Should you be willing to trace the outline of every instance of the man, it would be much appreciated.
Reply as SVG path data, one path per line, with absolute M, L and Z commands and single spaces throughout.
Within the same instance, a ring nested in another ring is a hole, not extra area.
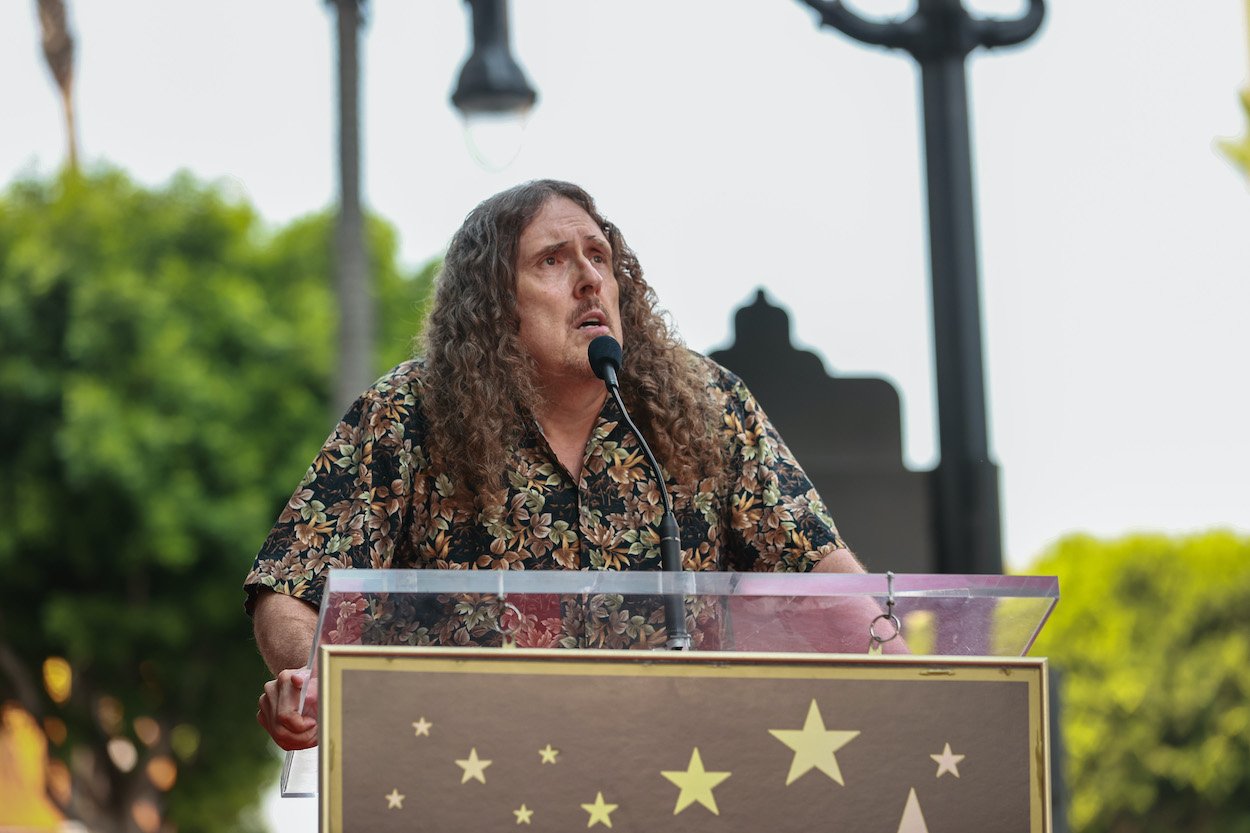
M 449 247 L 424 333 L 424 356 L 396 367 L 356 402 L 328 440 L 267 538 L 245 583 L 259 647 L 274 676 L 259 701 L 258 720 L 284 749 L 316 744 L 316 723 L 297 709 L 324 580 L 328 568 L 660 569 L 657 522 L 663 512 L 657 484 L 615 404 L 589 366 L 586 346 L 598 335 L 611 335 L 623 345 L 622 397 L 665 470 L 681 534 L 685 570 L 861 571 L 808 481 L 740 379 L 681 346 L 659 313 L 638 261 L 617 228 L 601 217 L 588 193 L 566 182 L 536 181 L 497 194 L 471 212 Z M 546 644 L 605 647 L 664 644 L 663 618 L 651 614 L 626 634 L 603 618 L 580 610 L 557 612 Z M 479 644 L 489 628 L 450 614 L 412 625 L 406 640 L 418 644 Z

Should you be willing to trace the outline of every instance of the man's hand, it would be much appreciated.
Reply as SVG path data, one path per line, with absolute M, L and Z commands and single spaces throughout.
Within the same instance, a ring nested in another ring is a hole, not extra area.
M 317 610 L 305 602 L 277 593 L 265 593 L 258 597 L 254 613 L 254 628 L 259 649 L 275 678 L 266 684 L 258 703 L 257 721 L 281 748 L 288 750 L 308 748 L 317 744 L 317 701 L 316 680 L 310 677 L 311 672 L 305 665 L 311 652 L 317 621 Z M 300 694 L 304 694 L 304 709 L 300 709 Z
M 263 693 L 258 702 L 257 721 L 271 736 L 280 748 L 288 751 L 308 748 L 317 745 L 318 730 L 315 715 L 317 711 L 317 685 L 308 668 L 282 670 L 275 679 L 265 684 Z M 301 693 L 304 701 L 301 711 Z

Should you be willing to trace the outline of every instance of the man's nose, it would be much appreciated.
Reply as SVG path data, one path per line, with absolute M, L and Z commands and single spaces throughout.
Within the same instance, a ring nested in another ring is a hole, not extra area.
M 579 296 L 589 291 L 598 292 L 603 282 L 603 277 L 590 259 L 585 254 L 579 254 L 576 260 L 577 275 L 576 292 Z

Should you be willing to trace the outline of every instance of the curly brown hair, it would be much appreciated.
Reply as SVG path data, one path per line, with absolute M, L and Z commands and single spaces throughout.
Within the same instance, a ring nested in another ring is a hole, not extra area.
M 426 358 L 427 380 L 421 406 L 430 429 L 432 459 L 477 497 L 501 489 L 509 448 L 515 448 L 542 401 L 535 363 L 521 345 L 516 296 L 516 260 L 520 235 L 549 200 L 565 197 L 584 209 L 606 236 L 613 253 L 612 268 L 618 283 L 625 372 L 621 376 L 621 393 L 631 415 L 672 477 L 692 491 L 700 478 L 716 478 L 724 462 L 718 442 L 719 419 L 707 392 L 702 360 L 686 349 L 656 307 L 657 297 L 644 279 L 640 264 L 618 229 L 598 212 L 591 196 L 575 184 L 540 179 L 520 185 L 485 200 L 471 212 L 453 238 L 436 282 L 435 297 L 423 329 L 421 349 Z

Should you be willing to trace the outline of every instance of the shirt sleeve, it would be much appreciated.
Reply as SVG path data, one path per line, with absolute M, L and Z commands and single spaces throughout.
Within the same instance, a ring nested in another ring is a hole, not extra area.
M 398 368 L 357 399 L 331 433 L 272 527 L 245 580 L 245 607 L 250 615 L 260 592 L 279 592 L 319 606 L 329 568 L 390 568 L 408 511 L 413 472 L 421 453 L 413 435 L 414 400 L 409 386 L 397 383 Z
M 818 493 L 766 415 L 761 406 L 739 378 L 722 368 L 721 386 L 725 397 L 725 430 L 727 437 L 728 543 L 729 568 L 744 571 L 803 572 L 812 570 L 826 555 L 846 546 Z

